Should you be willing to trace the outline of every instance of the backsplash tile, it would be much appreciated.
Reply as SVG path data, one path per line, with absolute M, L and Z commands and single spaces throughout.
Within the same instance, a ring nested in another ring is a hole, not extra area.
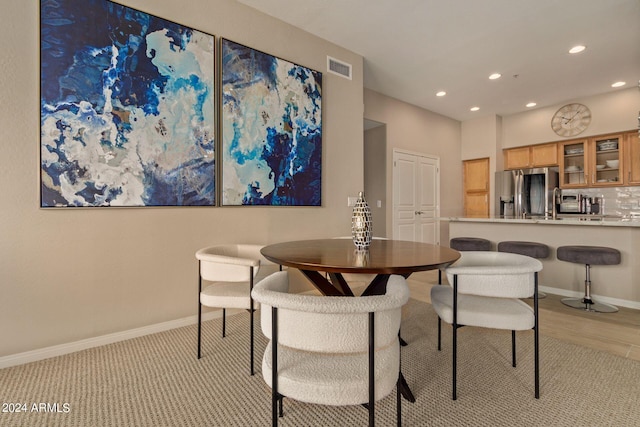
M 581 194 L 585 196 L 593 198 L 598 197 L 604 200 L 604 211 L 601 204 L 601 213 L 608 216 L 616 216 L 624 218 L 632 218 L 636 219 L 640 218 L 640 187 L 616 187 L 596 188 L 574 189 L 566 189 L 562 190 L 563 194 Z

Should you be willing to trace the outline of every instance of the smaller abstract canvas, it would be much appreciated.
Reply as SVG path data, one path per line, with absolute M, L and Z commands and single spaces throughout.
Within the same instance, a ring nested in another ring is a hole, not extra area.
M 322 73 L 227 40 L 222 39 L 222 205 L 321 206 L 322 103 Z

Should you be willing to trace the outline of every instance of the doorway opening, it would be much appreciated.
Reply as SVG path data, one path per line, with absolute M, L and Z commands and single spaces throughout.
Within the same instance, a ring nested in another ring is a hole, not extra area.
M 372 213 L 373 233 L 374 237 L 389 237 L 387 234 L 387 181 L 386 177 L 387 161 L 386 151 L 387 149 L 386 124 L 372 120 L 364 119 L 364 186 L 365 196 L 369 204 Z

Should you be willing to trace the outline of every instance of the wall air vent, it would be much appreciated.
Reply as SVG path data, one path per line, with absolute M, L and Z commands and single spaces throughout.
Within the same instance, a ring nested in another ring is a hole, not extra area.
M 352 65 L 342 61 L 340 61 L 334 58 L 327 56 L 327 71 L 334 74 L 341 76 L 350 80 L 352 79 Z

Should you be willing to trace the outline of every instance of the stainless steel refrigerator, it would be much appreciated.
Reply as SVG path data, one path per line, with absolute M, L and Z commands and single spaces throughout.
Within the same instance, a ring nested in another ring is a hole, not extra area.
M 507 218 L 551 217 L 553 208 L 553 189 L 558 186 L 559 180 L 558 168 L 552 167 L 542 168 L 522 169 L 497 172 L 495 181 L 496 193 L 496 215 Z

